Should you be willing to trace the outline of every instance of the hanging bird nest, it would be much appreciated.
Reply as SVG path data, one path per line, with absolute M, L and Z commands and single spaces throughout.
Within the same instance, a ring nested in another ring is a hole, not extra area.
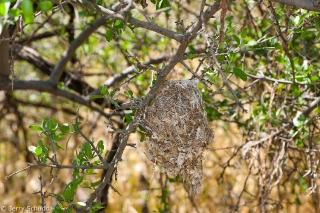
M 147 107 L 145 115 L 145 120 L 150 132 L 148 146 L 146 152 L 147 158 L 161 167 L 164 172 L 172 176 L 180 175 L 186 183 L 190 195 L 198 194 L 201 190 L 202 174 L 203 176 L 202 165 L 202 154 L 207 148 L 210 141 L 212 140 L 214 133 L 209 127 L 205 112 L 203 106 L 201 95 L 197 87 L 197 80 L 181 80 L 177 81 L 166 81 L 161 90 L 154 98 L 153 102 Z

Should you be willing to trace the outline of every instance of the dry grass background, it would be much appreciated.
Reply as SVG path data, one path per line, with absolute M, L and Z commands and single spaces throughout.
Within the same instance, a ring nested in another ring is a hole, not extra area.
M 123 195 L 121 196 L 111 190 L 109 197 L 109 207 L 107 212 L 143 212 L 143 206 L 147 205 L 149 212 L 158 212 L 157 208 L 162 207 L 161 194 L 165 183 L 168 190 L 167 202 L 169 203 L 170 212 L 230 212 L 237 202 L 239 194 L 246 193 L 238 205 L 247 204 L 240 208 L 240 212 L 254 212 L 254 208 L 250 208 L 254 202 L 255 196 L 244 192 L 244 185 L 249 171 L 246 162 L 239 153 L 230 161 L 228 167 L 226 164 L 234 153 L 237 146 L 241 145 L 245 139 L 242 132 L 234 125 L 218 121 L 211 124 L 215 132 L 215 136 L 204 156 L 203 168 L 204 172 L 203 185 L 203 193 L 193 198 L 189 197 L 182 183 L 176 183 L 165 181 L 168 177 L 160 172 L 160 168 L 147 160 L 144 154 L 146 142 L 139 142 L 140 137 L 137 133 L 130 136 L 130 143 L 137 143 L 137 149 L 128 147 L 124 153 L 123 160 L 119 165 L 117 179 L 114 183 L 114 187 Z M 51 179 L 47 168 L 35 169 L 22 172 L 8 179 L 4 177 L 26 166 L 26 160 L 27 152 L 23 149 L 27 146 L 21 138 L 16 138 L 17 144 L 5 140 L 13 137 L 9 135 L 13 126 L 8 125 L 10 119 L 9 116 L 1 120 L 2 136 L 0 146 L 0 189 L 1 205 L 14 206 L 41 206 L 40 196 L 31 194 L 39 190 L 39 174 L 43 176 L 45 188 L 48 192 L 59 193 L 72 178 L 70 171 L 66 170 L 61 170 L 52 185 L 47 188 Z M 271 193 L 272 199 L 279 199 L 279 191 L 283 192 L 285 196 L 280 199 L 286 203 L 281 210 L 274 207 L 269 207 L 269 212 L 314 212 L 311 201 L 311 197 L 301 192 L 299 186 L 280 186 Z M 80 107 L 80 111 L 83 117 L 83 131 L 98 140 L 103 139 L 107 147 L 111 147 L 109 134 L 102 119 L 97 122 L 94 114 L 87 112 Z M 77 136 L 73 136 L 68 145 L 69 149 L 67 153 L 60 152 L 59 157 L 64 164 L 68 164 L 77 144 L 82 143 L 83 139 Z M 248 192 L 255 193 L 258 189 L 254 174 L 248 180 L 245 187 Z M 28 145 L 35 145 L 40 136 L 35 131 L 28 131 Z M 90 190 L 80 187 L 76 195 L 77 201 L 85 200 L 89 194 Z M 63 116 L 53 112 L 52 116 L 57 118 L 61 123 L 70 121 L 73 116 Z M 45 203 L 52 207 L 55 203 L 55 199 L 49 197 Z M 87 176 L 86 178 L 97 181 L 101 175 Z M 49 111 L 38 108 L 36 112 L 46 115 Z M 296 195 L 299 196 L 301 204 L 296 203 Z M 297 194 L 290 193 L 294 187 Z M 26 127 L 29 121 L 25 121 Z M 90 129 L 91 124 L 94 128 Z M 24 109 L 28 111 L 33 109 Z

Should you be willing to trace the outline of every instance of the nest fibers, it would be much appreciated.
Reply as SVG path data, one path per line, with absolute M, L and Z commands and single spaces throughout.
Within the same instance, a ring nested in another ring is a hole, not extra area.
M 209 128 L 202 102 L 201 95 L 197 88 L 197 80 L 183 80 L 179 81 L 166 81 L 161 90 L 155 97 L 153 102 L 147 107 L 145 115 L 145 120 L 151 135 L 149 135 L 149 142 L 146 153 L 147 158 L 162 167 L 163 172 L 173 176 L 180 175 L 186 182 L 190 195 L 198 194 L 201 190 L 201 185 L 203 173 L 202 168 L 202 155 L 214 135 L 213 131 Z

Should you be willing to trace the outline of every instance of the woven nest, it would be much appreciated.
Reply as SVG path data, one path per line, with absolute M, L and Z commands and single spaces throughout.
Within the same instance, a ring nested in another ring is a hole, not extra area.
M 154 101 L 151 105 L 146 108 L 145 120 L 150 130 L 149 141 L 146 153 L 147 158 L 163 168 L 163 172 L 174 176 L 179 175 L 185 180 L 189 195 L 198 194 L 201 190 L 201 185 L 203 173 L 202 168 L 202 154 L 206 149 L 214 134 L 213 130 L 210 129 L 206 118 L 206 114 L 203 107 L 201 95 L 197 88 L 197 80 L 183 80 L 181 81 L 166 81 L 163 86 L 162 90 L 155 96 Z

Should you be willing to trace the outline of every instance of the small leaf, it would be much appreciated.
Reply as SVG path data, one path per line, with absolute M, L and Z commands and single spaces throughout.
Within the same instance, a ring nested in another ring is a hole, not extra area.
M 101 204 L 97 202 L 93 202 L 92 205 L 92 210 L 95 211 L 100 210 L 98 209 L 103 209 L 104 207 L 100 205 Z
M 82 122 L 77 121 L 77 122 L 73 124 L 73 128 L 76 132 L 77 131 L 81 123 Z
M 101 95 L 105 96 L 110 94 L 109 93 L 108 89 L 106 85 L 105 85 L 100 89 Z
M 59 126 L 59 131 L 60 129 L 61 133 L 65 134 L 70 133 L 70 128 L 68 123 L 64 123 L 66 124 L 61 124 L 63 125 Z
M 50 132 L 54 132 L 58 127 L 58 123 L 50 119 L 49 121 L 48 119 L 47 126 L 47 127 Z
M 33 130 L 38 130 L 42 131 L 43 130 L 40 126 L 34 125 L 30 125 L 29 128 Z
M 99 181 L 93 182 L 90 183 L 91 187 L 95 187 L 99 185 L 101 182 L 101 180 L 97 180 Z
M 64 148 L 58 143 L 56 142 L 54 143 L 59 149 L 64 150 Z
M 23 18 L 26 23 L 29 24 L 33 22 L 33 15 L 34 11 L 33 6 L 33 2 L 30 0 L 23 0 L 21 6 Z
M 102 140 L 100 140 L 97 145 L 97 147 L 100 153 L 102 153 L 104 150 L 104 144 Z
M 296 141 L 296 145 L 299 147 L 303 147 L 304 145 L 304 144 L 303 140 L 300 139 Z
M 243 38 L 243 39 L 247 36 L 248 32 L 248 28 L 246 27 L 242 29 L 241 34 L 241 38 Z
M 170 3 L 169 4 L 168 0 L 158 0 L 156 6 L 157 11 L 158 9 L 167 8 L 167 7 L 171 8 Z
M 44 11 L 48 11 L 52 9 L 53 5 L 54 4 L 50 1 L 41 1 L 39 2 L 38 3 L 39 9 Z
M 127 123 L 130 123 L 133 119 L 132 118 L 132 114 L 125 114 L 125 119 Z
M 91 160 L 93 158 L 92 149 L 92 148 L 89 142 L 85 142 L 87 143 L 84 143 L 83 148 L 86 156 Z
M 114 88 L 110 93 L 110 97 L 112 98 L 119 89 L 118 88 Z
M 244 81 L 247 81 L 247 76 L 244 71 L 241 71 L 243 70 L 237 67 L 234 67 L 233 69 L 233 73 L 234 73 L 236 77 L 238 77 Z
M 112 40 L 113 36 L 113 30 L 111 29 L 107 31 L 105 35 L 106 40 L 109 42 Z
M 91 99 L 104 98 L 106 98 L 102 95 L 92 95 L 88 97 Z
M 18 18 L 18 16 L 19 16 L 21 11 L 18 9 L 14 8 L 10 8 L 8 13 L 11 17 Z
M 133 98 L 133 92 L 130 90 L 128 90 L 124 92 L 125 94 L 131 98 Z
M 0 1 L 0 15 L 6 16 L 9 10 L 10 6 L 10 2 L 8 1 L 9 2 L 4 2 Z
M 310 77 L 311 82 L 315 82 L 320 78 L 318 76 L 314 75 L 312 77 L 311 75 L 311 79 Z
M 142 134 L 140 138 L 140 142 L 143 142 L 145 140 L 146 134 Z
M 123 21 L 119 20 L 116 20 L 115 25 L 114 23 L 114 28 L 117 29 L 121 29 L 125 26 L 124 25 Z
M 64 201 L 69 202 L 70 202 L 72 197 L 73 197 L 72 189 L 71 188 L 71 184 L 69 183 L 64 190 L 62 196 L 63 194 L 63 197 Z
M 237 35 L 234 34 L 232 35 L 235 40 L 236 41 L 239 46 L 241 42 L 240 39 Z
M 42 154 L 42 148 L 38 146 L 35 151 L 35 154 L 39 156 Z

